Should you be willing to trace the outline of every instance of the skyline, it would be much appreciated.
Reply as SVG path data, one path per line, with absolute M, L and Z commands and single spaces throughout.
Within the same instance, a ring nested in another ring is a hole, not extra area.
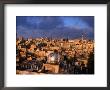
M 26 38 L 32 37 L 36 38 L 41 37 L 45 37 L 62 38 L 68 38 L 70 39 L 77 38 L 81 37 L 82 34 L 85 34 L 87 38 L 92 39 L 94 39 L 94 16 L 16 16 L 16 23 L 17 37 L 22 36 Z

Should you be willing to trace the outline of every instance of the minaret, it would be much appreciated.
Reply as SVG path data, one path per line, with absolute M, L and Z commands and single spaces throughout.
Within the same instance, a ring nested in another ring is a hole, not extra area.
M 83 37 L 83 33 L 82 36 L 82 42 L 84 38 Z
M 83 50 L 83 42 L 84 38 L 83 37 L 83 33 L 82 36 L 82 55 L 84 51 Z

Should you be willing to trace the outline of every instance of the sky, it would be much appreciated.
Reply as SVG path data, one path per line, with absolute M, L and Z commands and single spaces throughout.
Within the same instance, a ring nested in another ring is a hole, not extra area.
M 94 16 L 16 16 L 16 25 L 17 37 L 22 36 L 26 38 L 32 37 L 35 38 L 45 37 L 60 38 L 68 38 L 70 39 L 79 38 L 84 34 L 86 38 L 93 39 L 94 39 Z

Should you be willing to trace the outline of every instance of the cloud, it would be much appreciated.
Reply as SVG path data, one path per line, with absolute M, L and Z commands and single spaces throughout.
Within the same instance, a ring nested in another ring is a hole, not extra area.
M 82 29 L 83 28 L 94 28 L 94 16 L 67 16 L 65 17 L 66 16 L 62 17 L 64 20 L 64 22 L 65 26 L 69 26 L 78 27 Z
M 21 35 L 27 38 L 28 37 L 32 36 L 35 37 L 51 37 L 51 36 L 55 38 L 64 38 L 62 37 L 68 38 L 66 37 L 73 38 L 77 38 L 81 37 L 82 33 L 86 33 L 86 35 L 88 38 L 92 38 L 93 40 L 94 36 L 94 18 L 92 15 L 90 18 L 86 16 L 85 17 L 83 16 L 77 17 L 79 16 L 74 17 L 70 16 L 65 16 L 67 17 L 63 16 L 64 17 L 56 16 L 30 16 L 32 17 L 28 16 L 18 16 L 16 19 L 16 29 L 18 33 L 18 36 Z M 66 26 L 65 24 L 66 21 Z
M 86 22 L 89 26 L 94 28 L 94 16 L 81 16 L 81 19 Z
M 63 21 L 59 18 L 61 17 L 53 16 L 52 17 L 46 16 L 41 17 L 43 16 L 36 16 L 38 17 L 34 16 L 30 16 L 32 17 L 26 16 L 21 17 L 23 16 L 17 16 L 17 20 L 16 18 L 17 24 L 17 28 L 19 25 L 23 25 L 21 26 L 26 27 L 32 29 L 40 29 L 44 30 L 53 29 L 60 26 L 63 26 Z

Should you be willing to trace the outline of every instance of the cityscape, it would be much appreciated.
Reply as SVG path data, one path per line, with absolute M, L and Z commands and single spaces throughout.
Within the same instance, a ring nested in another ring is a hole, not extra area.
M 22 74 L 31 75 L 51 74 L 53 75 L 60 74 L 74 74 L 72 75 L 81 74 L 94 74 L 94 17 L 92 16 L 17 16 L 16 19 L 16 74 L 19 75 L 24 75 Z

